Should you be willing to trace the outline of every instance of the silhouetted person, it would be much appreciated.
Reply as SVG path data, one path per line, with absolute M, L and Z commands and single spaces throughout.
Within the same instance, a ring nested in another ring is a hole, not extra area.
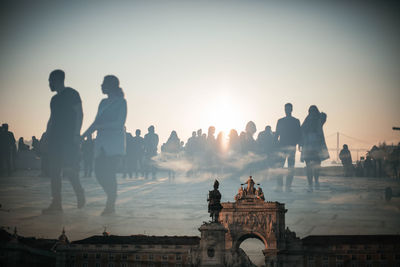
M 374 145 L 369 152 L 370 157 L 373 159 L 373 172 L 375 177 L 382 177 L 384 176 L 383 163 L 385 157 L 384 153 L 384 149 L 381 148 L 383 147 L 378 147 L 375 145 Z
M 6 171 L 7 175 L 11 175 L 11 141 L 8 135 L 3 126 L 0 126 L 0 174 L 2 174 Z
M 122 90 L 119 86 L 119 81 L 117 77 L 113 75 L 107 75 L 104 78 L 101 88 L 103 94 L 107 95 L 107 98 L 102 99 L 99 105 L 97 114 L 95 120 L 83 135 L 83 137 L 91 135 L 94 131 L 98 131 L 95 142 L 95 173 L 98 181 L 107 195 L 107 200 L 102 215 L 107 215 L 115 213 L 115 204 L 117 196 L 117 187 L 116 174 L 118 164 L 126 153 L 125 140 L 125 124 L 127 113 L 127 104 Z
M 375 162 L 368 153 L 364 162 L 364 172 L 363 174 L 367 177 L 374 177 L 375 175 L 376 168 L 375 166 Z
M 323 129 L 327 117 L 325 113 L 319 111 L 315 105 L 311 105 L 308 111 L 309 112 L 306 118 L 301 126 L 302 137 L 301 144 L 301 160 L 306 162 L 307 177 L 309 186 L 309 191 L 312 192 L 313 190 L 313 177 L 315 182 L 315 188 L 319 190 L 319 173 L 320 169 L 321 161 L 328 159 L 329 155 L 325 141 Z
M 16 144 L 16 140 L 14 136 L 13 132 L 9 131 L 9 125 L 6 123 L 2 124 L 2 128 L 3 127 L 6 134 L 7 134 L 8 138 L 11 148 L 10 154 L 9 169 L 9 175 L 11 175 L 12 171 L 14 171 L 16 168 L 16 155 L 17 149 Z
M 240 152 L 242 154 L 247 154 L 248 150 L 247 149 L 246 134 L 243 130 L 242 132 L 240 132 L 239 136 Z
M 81 146 L 83 161 L 84 173 L 84 177 L 91 177 L 92 175 L 93 170 L 94 154 L 94 148 L 95 144 L 92 138 L 92 134 L 89 134 L 83 141 Z
M 347 178 L 348 177 L 353 175 L 353 170 L 352 159 L 351 154 L 348 148 L 347 144 L 344 144 L 342 149 L 339 154 L 339 157 L 341 161 L 344 168 L 344 174 Z
M 135 172 L 135 177 L 138 178 L 139 176 L 139 172 L 143 172 L 143 160 L 145 148 L 144 145 L 144 138 L 140 136 L 142 131 L 138 128 L 135 132 L 135 137 L 131 137 L 128 142 L 128 137 L 127 140 L 127 170 L 130 178 L 131 176 L 132 178 L 132 173 Z
M 210 126 L 208 129 L 208 133 L 206 141 L 205 154 L 204 163 L 205 161 L 205 166 L 209 167 L 207 168 L 209 169 L 213 169 L 214 165 L 215 167 L 216 159 L 217 147 L 215 135 L 215 128 L 214 126 Z
M 157 156 L 157 152 L 158 148 L 159 138 L 157 134 L 155 134 L 155 129 L 153 125 L 152 125 L 148 128 L 148 132 L 144 137 L 144 146 L 145 150 L 144 154 L 145 168 L 145 178 L 148 178 L 148 174 L 150 173 L 152 174 L 152 178 L 155 179 L 156 177 L 156 168 L 155 164 L 152 159 L 155 156 Z
M 84 191 L 79 180 L 79 163 L 80 133 L 83 115 L 81 99 L 79 93 L 75 90 L 69 87 L 64 86 L 65 73 L 61 70 L 56 70 L 50 73 L 49 80 L 49 86 L 52 92 L 57 92 L 52 98 L 50 104 L 51 114 L 47 125 L 46 136 L 48 147 L 49 171 L 51 179 L 52 202 L 48 208 L 42 211 L 44 214 L 62 212 L 61 195 L 61 173 L 69 179 L 77 197 L 77 207 L 82 208 L 85 203 Z
M 293 107 L 291 103 L 287 103 L 284 108 L 286 116 L 278 120 L 276 127 L 275 137 L 278 145 L 278 151 L 280 159 L 277 167 L 283 168 L 286 160 L 287 160 L 288 169 L 288 173 L 286 179 L 286 183 L 285 190 L 290 193 L 291 187 L 294 175 L 294 168 L 295 162 L 296 146 L 299 142 L 301 138 L 300 121 L 296 118 L 292 116 Z M 283 183 L 283 175 L 278 175 L 277 181 L 278 183 L 277 191 L 282 191 Z
M 263 161 L 263 168 L 266 169 L 270 167 L 274 167 L 276 163 L 276 157 L 275 152 L 276 147 L 275 142 L 275 138 L 274 134 L 271 129 L 271 125 L 270 127 L 269 125 L 265 127 L 265 130 L 259 133 L 256 140 L 257 146 L 257 152 L 261 155 L 266 157 Z
M 236 130 L 235 129 L 231 129 L 229 134 L 228 147 L 229 151 L 234 154 L 239 152 L 240 151 L 240 147 L 239 136 Z
M 206 143 L 207 138 L 206 134 L 202 133 L 202 129 L 198 129 L 197 133 L 196 150 L 197 151 L 196 153 L 198 158 L 202 158 L 204 153 L 206 149 Z
M 269 125 L 265 127 L 265 130 L 259 133 L 256 141 L 259 153 L 263 154 L 264 155 L 268 155 L 272 154 L 272 153 L 275 148 L 275 138 L 274 134 L 271 129 L 271 125 L 270 127 Z
M 224 156 L 225 150 L 225 146 L 224 133 L 221 131 L 220 131 L 217 136 L 216 141 L 216 150 L 217 154 L 220 159 Z
M 195 154 L 196 146 L 196 133 L 197 132 L 193 131 L 191 136 L 186 143 L 185 148 L 185 152 L 187 157 L 191 160 L 192 160 Z
M 39 146 L 39 150 L 41 162 L 41 172 L 39 175 L 39 176 L 44 177 L 50 177 L 50 167 L 49 158 L 48 139 L 45 131 L 40 138 Z
M 393 171 L 394 178 L 400 178 L 399 167 L 400 169 L 400 143 L 398 143 L 398 145 L 394 147 L 391 153 L 390 154 L 390 162 L 392 169 L 392 173 Z
M 255 124 L 253 121 L 249 121 L 246 125 L 245 134 L 246 132 L 245 139 L 245 149 L 246 153 L 251 152 L 255 153 L 257 149 L 257 145 L 255 140 L 254 137 L 255 132 L 256 134 L 257 129 Z
M 215 128 L 214 126 L 210 126 L 208 129 L 207 142 L 212 148 L 213 146 L 214 148 L 216 139 L 215 136 Z
M 38 139 L 34 136 L 32 136 L 32 149 L 36 154 L 38 157 L 40 153 L 40 143 Z
M 23 137 L 20 137 L 18 143 L 18 152 L 27 151 L 29 151 L 29 145 L 26 145 L 24 142 L 24 141 Z
M 161 148 L 166 160 L 170 160 L 177 159 L 178 155 L 181 150 L 181 145 L 180 140 L 176 132 L 177 131 L 172 131 L 166 143 L 163 144 Z M 175 178 L 175 174 L 174 170 L 169 169 L 168 171 L 168 175 L 170 179 Z

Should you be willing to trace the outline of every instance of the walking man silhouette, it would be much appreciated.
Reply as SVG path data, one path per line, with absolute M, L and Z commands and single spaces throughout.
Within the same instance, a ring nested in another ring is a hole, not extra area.
M 296 145 L 299 144 L 301 137 L 300 121 L 292 116 L 293 107 L 291 103 L 287 103 L 284 108 L 286 116 L 278 120 L 276 128 L 276 132 L 275 136 L 279 147 L 278 154 L 280 159 L 277 167 L 283 168 L 283 167 L 287 158 L 288 166 L 288 173 L 286 179 L 286 184 L 285 188 L 287 192 L 290 192 L 294 174 L 295 157 L 296 149 Z M 277 178 L 277 186 L 276 191 L 282 191 L 283 183 L 283 175 L 279 174 Z
M 79 93 L 73 89 L 64 85 L 65 75 L 64 71 L 60 70 L 54 70 L 49 77 L 49 86 L 51 91 L 57 93 L 52 97 L 50 105 L 51 114 L 47 125 L 46 136 L 48 146 L 52 201 L 49 207 L 41 211 L 43 214 L 62 213 L 61 186 L 62 182 L 61 175 L 68 177 L 70 181 L 77 198 L 77 207 L 82 208 L 85 204 L 85 200 L 84 191 L 79 180 L 79 157 L 80 133 L 83 116 L 81 99 Z

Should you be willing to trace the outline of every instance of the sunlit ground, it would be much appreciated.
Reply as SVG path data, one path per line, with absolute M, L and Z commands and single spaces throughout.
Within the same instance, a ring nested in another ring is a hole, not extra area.
M 0 177 L 0 202 L 2 206 L 0 213 L 0 226 L 12 230 L 15 225 L 20 235 L 53 238 L 57 238 L 64 226 L 69 240 L 75 240 L 102 233 L 105 226 L 110 234 L 121 235 L 141 234 L 156 235 L 199 235 L 198 227 L 204 222 L 209 220 L 206 199 L 208 191 L 212 189 L 214 177 L 205 177 L 201 179 L 179 176 L 173 181 L 168 180 L 166 173 L 162 173 L 154 180 L 118 178 L 118 190 L 117 213 L 114 217 L 100 217 L 106 198 L 95 178 L 81 178 L 82 184 L 86 191 L 87 205 L 81 210 L 76 209 L 76 200 L 68 180 L 63 181 L 63 203 L 64 213 L 60 215 L 42 215 L 41 210 L 49 204 L 50 199 L 49 182 L 48 178 L 37 177 L 39 171 L 24 171 L 16 173 L 14 177 Z M 312 193 L 306 193 L 306 180 L 305 176 L 295 177 L 292 193 L 274 193 L 275 179 L 271 177 L 255 177 L 254 181 L 261 184 L 267 200 L 283 202 L 288 210 L 286 217 L 286 225 L 300 237 L 312 235 L 355 234 L 399 234 L 400 224 L 400 197 L 394 197 L 389 203 L 384 200 L 384 188 L 391 186 L 394 194 L 400 195 L 400 181 L 387 178 L 363 178 L 321 177 L 321 189 Z M 240 183 L 246 180 L 246 176 L 219 180 L 223 201 L 232 201 Z M 246 249 L 246 243 L 250 243 L 250 251 L 245 249 L 248 254 L 261 254 L 258 242 L 244 242 L 241 247 Z

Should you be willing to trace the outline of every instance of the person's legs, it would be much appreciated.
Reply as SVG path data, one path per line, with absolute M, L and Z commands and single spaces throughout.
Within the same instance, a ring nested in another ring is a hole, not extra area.
M 61 171 L 62 163 L 62 159 L 55 157 L 53 157 L 50 162 L 49 170 L 49 174 L 51 181 L 51 189 L 52 201 L 48 208 L 42 210 L 43 215 L 44 214 L 55 213 L 62 212 L 61 189 L 62 182 Z
M 291 191 L 291 187 L 293 180 L 294 174 L 295 156 L 296 149 L 295 146 L 293 150 L 292 148 L 289 152 L 288 150 L 288 159 L 287 157 L 288 165 L 288 174 L 286 178 L 286 191 L 289 192 Z
M 152 173 L 152 178 L 153 180 L 156 179 L 157 166 L 156 168 L 155 163 L 152 159 L 150 161 Z
M 91 156 L 88 156 L 88 177 L 92 177 L 93 169 L 93 155 L 89 155 Z
M 277 161 L 275 165 L 275 166 L 278 170 L 277 169 L 278 173 L 276 177 L 277 181 L 277 186 L 275 190 L 277 192 L 282 192 L 283 190 L 283 175 L 282 173 L 283 169 L 286 159 L 286 154 L 283 153 L 283 151 L 280 151 L 277 157 Z
M 78 168 L 70 168 L 65 170 L 64 169 L 64 173 L 69 179 L 74 191 L 77 198 L 77 206 L 79 209 L 83 207 L 85 204 L 86 203 L 85 198 L 84 190 L 81 185 L 79 177 L 79 173 Z
M 312 162 L 308 161 L 306 161 L 306 169 L 308 184 L 308 191 L 311 192 L 313 191 L 313 173 Z
M 101 185 L 107 196 L 106 206 L 102 214 L 104 215 L 113 213 L 115 210 L 115 203 L 117 195 L 116 171 L 118 160 L 118 158 L 116 157 L 99 156 L 95 161 L 95 169 L 96 177 L 100 185 Z
M 321 162 L 317 160 L 313 162 L 313 174 L 315 182 L 315 189 L 319 190 L 320 189 L 319 178 L 320 168 Z
M 7 154 L 7 156 L 5 158 L 6 165 L 7 171 L 7 175 L 10 176 L 12 175 L 12 171 L 15 170 L 14 165 L 14 163 L 12 163 L 12 154 Z
M 132 163 L 133 168 L 132 170 L 132 174 L 134 171 L 135 175 L 135 178 L 138 178 L 139 177 L 139 173 L 141 165 L 139 161 L 139 157 L 137 156 L 135 156 Z

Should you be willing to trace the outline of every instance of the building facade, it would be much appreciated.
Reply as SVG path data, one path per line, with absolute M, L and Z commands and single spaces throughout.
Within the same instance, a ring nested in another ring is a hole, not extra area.
M 187 236 L 149 236 L 143 235 L 121 236 L 110 235 L 104 232 L 102 236 L 94 236 L 81 240 L 57 246 L 57 266 L 80 267 L 183 267 L 190 266 L 190 251 L 199 245 L 200 238 L 195 236 L 191 237 Z

